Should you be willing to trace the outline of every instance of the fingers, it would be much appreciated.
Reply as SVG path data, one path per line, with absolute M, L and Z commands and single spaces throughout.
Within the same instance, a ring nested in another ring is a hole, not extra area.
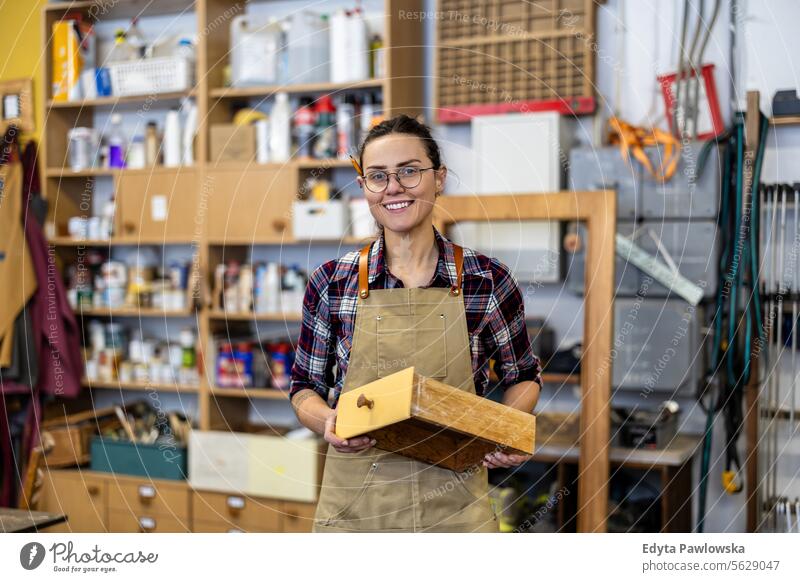
M 517 466 L 525 462 L 531 458 L 531 455 L 506 454 L 499 451 L 495 451 L 486 455 L 483 461 L 483 466 L 489 468 L 509 468 Z
M 333 445 L 336 451 L 342 453 L 357 453 L 372 447 L 376 445 L 376 440 L 365 437 L 357 437 L 357 439 L 350 439 L 348 445 L 342 446 Z M 354 444 L 356 440 L 358 440 L 359 444 Z

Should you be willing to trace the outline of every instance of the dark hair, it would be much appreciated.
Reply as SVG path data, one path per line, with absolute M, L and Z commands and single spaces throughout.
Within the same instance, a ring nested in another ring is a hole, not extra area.
M 426 152 L 432 163 L 433 168 L 438 169 L 441 167 L 441 158 L 440 149 L 437 143 L 431 135 L 430 127 L 414 118 L 405 114 L 401 114 L 390 119 L 383 121 L 372 128 L 366 136 L 359 149 L 359 164 L 363 169 L 363 156 L 366 146 L 372 141 L 378 138 L 392 134 L 406 134 L 415 136 L 421 139 L 425 148 Z

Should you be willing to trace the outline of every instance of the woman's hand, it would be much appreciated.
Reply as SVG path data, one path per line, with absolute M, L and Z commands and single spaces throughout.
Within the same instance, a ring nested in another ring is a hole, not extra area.
M 498 451 L 490 452 L 484 457 L 483 466 L 489 468 L 508 468 L 517 466 L 531 459 L 532 455 L 512 454 L 508 454 Z
M 331 444 L 337 452 L 344 453 L 356 453 L 376 445 L 376 440 L 366 436 L 355 437 L 348 439 L 341 439 L 335 434 L 336 412 L 334 408 L 326 419 L 324 431 L 324 440 Z

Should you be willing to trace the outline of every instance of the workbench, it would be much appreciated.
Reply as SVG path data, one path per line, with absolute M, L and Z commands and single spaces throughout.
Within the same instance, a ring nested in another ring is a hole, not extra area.
M 662 532 L 691 532 L 693 527 L 692 510 L 692 462 L 702 445 L 702 435 L 678 434 L 665 449 L 636 449 L 614 446 L 609 447 L 609 461 L 612 468 L 624 468 L 658 473 L 661 488 L 660 505 Z M 580 452 L 573 425 L 564 422 L 548 423 L 544 414 L 537 431 L 537 444 L 533 457 L 533 461 L 556 464 L 559 487 L 565 487 L 573 492 L 578 478 L 578 464 Z M 576 495 L 563 496 L 559 504 L 557 519 L 562 530 L 573 530 L 577 503 Z
M 26 510 L 2 507 L 0 507 L 0 532 L 5 533 L 28 533 L 37 532 L 52 526 L 66 522 L 67 518 L 64 514 L 51 512 Z

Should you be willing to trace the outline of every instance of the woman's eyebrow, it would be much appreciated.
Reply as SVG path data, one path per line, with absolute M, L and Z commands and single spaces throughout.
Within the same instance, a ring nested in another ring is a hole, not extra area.
M 412 160 L 407 160 L 399 163 L 396 167 L 401 167 L 409 164 L 413 162 L 422 162 L 418 159 L 410 159 Z M 388 167 L 385 165 L 371 165 L 366 168 L 369 169 L 384 169 Z

